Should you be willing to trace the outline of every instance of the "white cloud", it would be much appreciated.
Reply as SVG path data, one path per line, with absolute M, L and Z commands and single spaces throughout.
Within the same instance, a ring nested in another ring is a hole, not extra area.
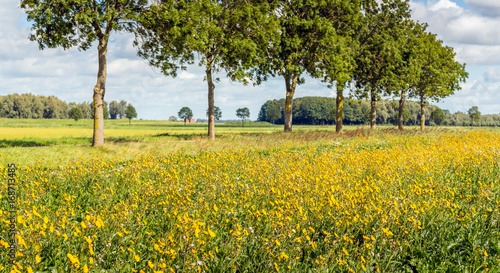
M 457 4 L 448 0 L 441 0 L 436 3 L 431 5 L 430 4 L 429 10 L 434 11 L 436 11 L 444 9 L 461 9 Z

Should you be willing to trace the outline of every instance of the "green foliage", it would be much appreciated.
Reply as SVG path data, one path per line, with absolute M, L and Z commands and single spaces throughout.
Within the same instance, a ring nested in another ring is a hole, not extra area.
M 246 107 L 242 108 L 238 108 L 236 112 L 236 116 L 241 119 L 245 119 L 250 117 L 250 112 L 248 108 Z
M 406 109 L 403 109 L 402 117 L 403 119 L 403 123 L 407 123 L 410 120 L 411 114 L 409 110 L 405 108 Z M 399 112 L 398 112 L 394 115 L 393 120 L 394 118 L 394 123 L 397 123 L 399 116 Z
M 78 107 L 72 107 L 69 112 L 69 117 L 75 120 L 75 122 L 76 122 L 82 118 L 83 118 L 83 114 L 81 109 Z
M 135 107 L 134 107 L 129 103 L 127 107 L 124 112 L 125 113 L 125 117 L 130 120 L 129 121 L 134 118 L 137 118 L 137 113 Z
M 216 120 L 220 120 L 222 116 L 222 113 L 220 108 L 216 106 L 214 106 L 214 119 Z M 209 109 L 207 109 L 206 114 L 207 117 L 209 117 Z
M 66 102 L 62 101 L 54 96 L 44 97 L 46 96 L 38 96 L 31 94 L 19 94 L 15 93 L 4 96 L 0 96 L 0 103 L 2 106 L 0 112 L 0 116 L 7 118 L 28 118 L 39 119 L 43 118 L 54 119 L 63 119 L 68 118 L 68 105 Z
M 182 107 L 178 113 L 178 117 L 181 119 L 191 119 L 193 116 L 192 110 L 188 107 Z
M 94 1 L 80 0 L 21 0 L 20 7 L 28 14 L 27 20 L 33 23 L 32 28 L 35 32 L 30 35 L 30 40 L 38 42 L 40 49 L 44 49 L 45 47 L 54 48 L 61 46 L 65 49 L 76 46 L 81 50 L 86 50 L 90 48 L 93 42 L 99 39 L 106 38 L 112 30 L 119 31 L 124 30 L 131 26 L 130 23 L 141 9 L 147 4 L 147 0 L 135 0 L 131 1 L 117 0 L 98 0 Z
M 280 108 L 277 105 L 273 104 L 267 109 L 266 118 L 266 120 L 271 120 L 274 125 L 274 122 L 282 117 L 282 113 Z
M 436 108 L 431 114 L 430 119 L 431 117 L 431 121 L 432 121 L 437 125 L 441 125 L 446 119 L 446 118 L 445 114 L 443 110 L 439 108 Z
M 236 112 L 236 116 L 241 119 L 242 119 L 242 126 L 244 125 L 244 121 L 245 119 L 250 117 L 250 112 L 248 108 L 246 107 L 242 108 L 238 108 Z
M 177 120 L 177 117 L 173 116 L 170 116 L 169 119 L 169 121 L 174 122 L 178 121 Z
M 422 103 L 426 100 L 432 100 L 437 101 L 448 96 L 453 95 L 455 91 L 461 89 L 459 84 L 467 78 L 468 74 L 465 70 L 465 64 L 461 64 L 454 60 L 456 55 L 452 47 L 444 46 L 442 41 L 437 39 L 436 35 L 429 33 L 425 33 L 421 38 L 423 51 L 420 65 L 421 73 L 417 83 L 415 96 L 420 98 Z
M 479 121 L 481 118 L 481 113 L 478 108 L 478 106 L 472 106 L 468 111 L 468 113 L 471 119 L 472 125 L 475 122 L 479 122 Z
M 113 101 L 110 102 L 109 106 L 109 110 L 110 118 L 113 119 L 117 119 L 117 118 L 119 115 L 120 110 L 120 106 L 119 106 L 118 102 L 117 102 L 113 100 Z

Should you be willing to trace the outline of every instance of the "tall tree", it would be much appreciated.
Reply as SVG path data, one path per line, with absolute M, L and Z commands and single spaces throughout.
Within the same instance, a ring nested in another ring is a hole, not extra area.
M 104 100 L 107 69 L 107 63 L 106 59 L 108 48 L 108 43 L 111 32 L 129 29 L 131 20 L 147 5 L 147 0 L 47 0 L 21 0 L 20 7 L 25 10 L 28 15 L 28 21 L 33 22 L 34 33 L 30 35 L 30 40 L 38 42 L 40 49 L 62 47 L 66 49 L 75 46 L 84 51 L 90 48 L 94 41 L 98 41 L 98 65 L 97 82 L 94 88 L 93 97 L 94 112 L 93 139 L 92 146 L 104 145 L 103 98 Z
M 208 109 L 209 113 L 208 136 L 211 140 L 215 138 L 215 131 L 214 122 L 215 118 L 214 95 L 215 84 L 219 79 L 214 77 L 215 73 L 224 71 L 231 80 L 240 81 L 245 84 L 249 82 L 247 69 L 261 61 L 257 53 L 266 48 L 273 26 L 267 13 L 270 9 L 268 1 L 252 0 L 226 0 L 222 1 L 202 0 L 160 0 L 158 5 L 152 5 L 148 11 L 142 14 L 140 20 L 141 26 L 136 33 L 136 45 L 140 46 L 139 55 L 149 60 L 151 65 L 159 67 L 165 75 L 175 76 L 178 69 L 186 69 L 186 64 L 192 64 L 195 60 L 195 52 L 200 58 L 199 64 L 205 68 L 205 79 L 208 85 Z
M 425 129 L 425 107 L 427 100 L 431 100 L 438 101 L 443 98 L 454 94 L 455 91 L 461 89 L 459 84 L 465 81 L 469 74 L 465 70 L 465 64 L 458 63 L 455 59 L 456 54 L 452 47 L 444 46 L 442 41 L 436 38 L 436 36 L 430 33 L 426 33 L 422 38 L 423 48 L 423 52 L 420 66 L 421 72 L 417 82 L 415 94 L 420 99 L 420 122 L 421 130 Z
M 277 7 L 268 15 L 280 24 L 274 29 L 278 37 L 267 44 L 267 54 L 255 71 L 258 81 L 266 79 L 268 75 L 275 76 L 281 76 L 285 79 L 286 92 L 284 120 L 284 132 L 292 132 L 293 108 L 293 99 L 297 86 L 305 82 L 304 74 L 319 78 L 323 75 L 325 65 L 338 64 L 338 60 L 335 54 L 327 54 L 327 49 L 338 48 L 337 52 L 347 49 L 346 42 L 337 36 L 335 26 L 332 22 L 331 17 L 342 16 L 341 13 L 349 13 L 352 8 L 349 1 L 276 0 Z
M 360 42 L 360 29 L 363 25 L 365 11 L 373 4 L 373 0 L 350 0 L 348 1 L 338 1 L 334 8 L 324 10 L 323 15 L 329 19 L 335 28 L 336 43 L 326 44 L 326 48 L 323 50 L 322 59 L 320 63 L 324 73 L 324 81 L 329 83 L 330 88 L 335 86 L 336 90 L 336 107 L 333 109 L 335 114 L 336 132 L 338 133 L 342 132 L 343 122 L 344 96 L 344 91 L 346 84 L 352 81 L 356 67 L 356 56 L 359 50 Z
M 423 58 L 425 58 L 424 45 L 421 38 L 426 35 L 425 32 L 427 25 L 414 22 L 410 20 L 407 20 L 400 25 L 403 30 L 397 38 L 397 46 L 396 44 L 397 54 L 393 55 L 394 69 L 394 75 L 396 76 L 391 78 L 389 83 L 391 90 L 394 90 L 394 95 L 399 95 L 400 98 L 399 103 L 397 120 L 398 130 L 403 130 L 403 123 L 405 122 L 404 113 L 404 107 L 407 97 L 415 97 L 415 89 L 421 73 L 421 66 Z
M 396 76 L 394 66 L 394 58 L 397 54 L 397 38 L 400 32 L 405 30 L 399 27 L 410 18 L 409 7 L 408 0 L 384 0 L 370 3 L 372 4 L 366 8 L 363 26 L 360 30 L 359 39 L 361 40 L 359 52 L 357 56 L 357 68 L 355 74 L 355 78 L 358 89 L 358 96 L 368 98 L 371 103 L 370 117 L 369 120 L 371 129 L 375 129 L 376 119 L 376 105 L 378 100 L 380 100 L 383 93 L 392 94 L 391 83 Z

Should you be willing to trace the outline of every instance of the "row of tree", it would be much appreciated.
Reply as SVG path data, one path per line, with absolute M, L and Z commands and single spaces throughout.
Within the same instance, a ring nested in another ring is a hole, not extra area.
M 347 87 L 354 97 L 370 99 L 370 124 L 373 129 L 376 123 L 376 104 L 384 96 L 394 96 L 400 98 L 398 120 L 400 129 L 402 129 L 404 103 L 407 97 L 418 97 L 421 103 L 421 127 L 425 125 L 425 105 L 427 101 L 440 99 L 450 95 L 460 88 L 458 84 L 466 79 L 465 65 L 456 62 L 453 49 L 446 46 L 432 34 L 426 31 L 426 25 L 415 22 L 410 18 L 409 0 L 329 0 L 321 1 L 299 0 L 227 0 L 221 1 L 199 0 L 134 0 L 130 1 L 116 0 L 22 0 L 20 7 L 26 11 L 28 20 L 33 22 L 30 40 L 38 42 L 40 48 L 60 46 L 66 48 L 75 46 L 82 50 L 88 50 L 97 40 L 98 58 L 98 74 L 93 96 L 95 124 L 94 128 L 93 145 L 104 144 L 103 112 L 107 64 L 108 43 L 111 32 L 125 30 L 133 32 L 136 36 L 134 44 L 138 49 L 139 56 L 147 59 L 152 66 L 159 67 L 166 76 L 176 76 L 177 71 L 196 61 L 205 68 L 208 91 L 208 108 L 209 113 L 208 136 L 215 139 L 214 124 L 214 92 L 216 79 L 214 73 L 223 72 L 232 80 L 248 83 L 260 84 L 269 77 L 284 77 L 286 89 L 284 119 L 284 131 L 292 131 L 293 99 L 297 86 L 305 82 L 305 74 L 322 80 L 337 89 L 336 114 L 337 133 L 342 131 L 344 92 Z
M 70 113 L 71 109 L 76 108 L 80 109 L 81 113 L 81 117 L 78 119 L 94 119 L 94 113 L 93 104 L 88 102 L 83 102 L 79 103 L 73 102 L 67 103 L 54 96 L 43 96 L 35 95 L 30 93 L 20 94 L 14 93 L 16 94 L 9 94 L 4 96 L 0 96 L 0 117 L 9 118 L 58 119 L 66 119 L 71 118 Z M 109 119 L 126 118 L 126 108 L 132 105 L 124 100 L 119 101 L 121 102 L 113 101 L 109 102 L 109 111 L 108 108 L 108 104 L 105 100 L 103 103 L 103 119 Z
M 295 98 L 293 102 L 293 124 L 322 125 L 336 124 L 336 99 L 324 97 L 305 97 L 301 98 Z M 477 126 L 500 126 L 500 115 L 481 115 L 477 106 L 471 107 L 467 113 L 461 112 L 452 113 L 448 110 L 444 110 L 434 105 L 425 105 L 424 114 L 430 118 L 426 120 L 426 125 Z M 362 100 L 350 99 L 343 107 L 344 116 L 342 120 L 343 124 L 356 125 L 369 124 L 370 120 L 370 106 L 371 102 L 367 100 Z M 269 100 L 261 106 L 258 117 L 258 121 L 264 121 L 279 124 L 284 124 L 284 112 L 286 101 L 284 98 L 279 100 Z M 399 119 L 399 105 L 398 101 L 382 100 L 376 104 L 376 124 L 389 124 L 398 125 Z M 409 101 L 404 105 L 403 112 L 403 124 L 408 125 L 418 125 L 421 121 L 421 107 L 419 102 Z
M 190 119 L 193 118 L 193 114 L 191 109 L 190 108 L 186 106 L 181 108 L 178 113 L 179 118 L 184 120 L 184 121 L 186 125 L 186 119 Z M 245 107 L 243 108 L 238 108 L 236 111 L 236 116 L 242 120 L 242 126 L 244 126 L 244 120 L 250 117 L 250 113 L 249 108 Z M 220 108 L 216 106 L 214 106 L 214 119 L 219 121 L 222 117 L 222 112 Z M 177 120 L 175 116 L 172 116 L 168 119 L 171 121 L 175 121 Z M 209 117 L 209 111 L 207 108 L 207 117 Z

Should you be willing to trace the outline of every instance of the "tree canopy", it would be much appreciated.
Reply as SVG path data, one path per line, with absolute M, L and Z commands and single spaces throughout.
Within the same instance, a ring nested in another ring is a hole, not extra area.
M 38 42 L 40 49 L 61 47 L 65 49 L 75 47 L 84 51 L 90 48 L 94 42 L 98 41 L 98 65 L 97 82 L 93 91 L 94 129 L 92 146 L 104 145 L 104 101 L 107 70 L 107 63 L 106 59 L 109 38 L 112 31 L 130 30 L 134 19 L 147 4 L 148 0 L 96 0 L 92 1 L 84 0 L 21 0 L 20 6 L 28 15 L 27 20 L 32 22 L 32 33 L 29 40 Z
M 125 112 L 125 116 L 128 120 L 129 118 L 129 124 L 131 123 L 131 119 L 136 118 L 137 118 L 137 113 L 135 107 L 134 107 L 130 104 L 128 104 L 128 105 L 124 112 Z
M 257 53 L 267 46 L 268 40 L 273 33 L 269 31 L 273 29 L 268 13 L 271 9 L 267 1 L 249 0 L 215 1 L 205 0 L 182 0 L 178 1 L 166 0 L 160 0 L 157 5 L 153 5 L 138 18 L 141 26 L 136 32 L 136 44 L 139 48 L 139 55 L 148 60 L 152 66 L 159 67 L 166 76 L 170 75 L 175 77 L 178 69 L 186 69 L 185 65 L 194 63 L 196 53 L 199 58 L 199 65 L 205 68 L 205 79 L 208 85 L 208 135 L 210 139 L 215 139 L 215 131 L 214 94 L 215 84 L 219 79 L 214 77 L 215 73 L 224 71 L 231 80 L 240 81 L 246 84 L 249 80 L 248 68 L 253 67 L 259 60 Z

